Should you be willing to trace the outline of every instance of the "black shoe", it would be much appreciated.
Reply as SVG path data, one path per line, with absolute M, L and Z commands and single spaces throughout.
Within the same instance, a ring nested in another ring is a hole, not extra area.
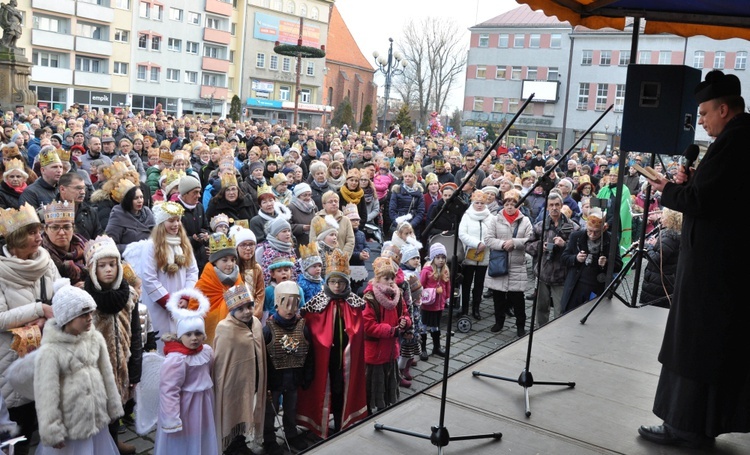
M 424 350 L 419 354 L 421 355 L 419 357 L 421 361 L 427 361 L 429 358 L 429 353 L 425 350 Z
M 490 329 L 491 332 L 496 333 L 501 331 L 503 327 L 501 326 L 503 325 L 494 324 Z
M 266 455 L 283 455 L 284 452 L 281 446 L 274 440 L 269 442 L 264 441 L 263 445 L 264 451 Z
M 525 296 L 525 300 L 533 301 L 535 299 L 536 295 L 537 294 L 530 294 L 532 295 Z
M 474 319 L 478 321 L 482 319 L 482 318 L 478 309 L 474 310 L 472 310 L 472 315 Z
M 307 449 L 309 445 L 306 441 L 304 435 L 299 435 L 295 437 L 290 439 L 289 438 L 288 444 L 289 442 L 290 447 L 298 451 L 301 451 Z
M 491 298 L 493 295 L 493 291 L 490 289 L 489 289 L 484 293 L 482 294 L 483 298 Z
M 639 434 L 645 439 L 651 442 L 662 445 L 673 445 L 694 448 L 699 448 L 712 443 L 715 439 L 705 436 L 697 435 L 693 438 L 686 439 L 675 434 L 665 425 L 644 426 L 638 429 Z
M 433 348 L 432 354 L 442 358 L 445 357 L 445 352 L 441 347 L 437 346 Z
M 525 335 L 526 333 L 526 331 L 524 327 L 522 325 L 521 327 L 517 327 L 517 333 L 518 337 L 521 337 Z
M 121 420 L 118 427 L 118 434 L 124 434 L 127 430 L 127 428 L 125 424 Z

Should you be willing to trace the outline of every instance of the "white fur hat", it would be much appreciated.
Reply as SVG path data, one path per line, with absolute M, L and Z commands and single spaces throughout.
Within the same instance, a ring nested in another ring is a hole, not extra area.
M 187 333 L 193 331 L 199 331 L 205 334 L 205 329 L 204 318 L 210 307 L 210 303 L 203 293 L 196 289 L 187 288 L 180 291 L 170 294 L 166 307 L 177 324 L 177 332 L 176 334 L 178 338 Z M 198 309 L 194 311 L 189 309 L 182 309 L 178 307 L 178 303 L 182 298 L 191 299 L 195 299 L 198 303 Z
M 86 265 L 88 269 L 91 280 L 97 290 L 102 290 L 101 286 L 96 275 L 97 262 L 103 258 L 116 258 L 118 267 L 116 279 L 112 284 L 112 289 L 119 289 L 123 275 L 123 270 L 121 260 L 121 255 L 113 239 L 106 235 L 100 235 L 86 244 L 85 255 Z
M 229 234 L 235 241 L 235 245 L 239 246 L 242 242 L 251 241 L 257 244 L 257 240 L 255 235 L 252 230 L 238 225 L 230 227 Z
M 90 294 L 83 290 L 74 286 L 70 285 L 70 279 L 63 278 L 56 281 L 53 286 L 54 290 L 54 294 L 52 300 L 52 307 L 55 319 L 60 327 L 65 325 L 77 317 L 93 311 L 97 308 L 96 304 Z

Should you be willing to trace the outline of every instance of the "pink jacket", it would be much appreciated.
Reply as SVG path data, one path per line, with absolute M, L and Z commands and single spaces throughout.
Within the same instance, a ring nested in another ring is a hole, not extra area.
M 442 311 L 445 307 L 450 296 L 451 288 L 450 281 L 436 280 L 433 276 L 433 269 L 431 265 L 427 264 L 422 270 L 420 276 L 420 280 L 424 289 L 442 287 L 443 292 L 439 294 L 437 292 L 434 304 L 428 306 L 423 304 L 420 309 L 427 311 Z
M 376 365 L 385 364 L 394 360 L 400 354 L 400 346 L 396 327 L 397 329 L 399 319 L 398 306 L 388 310 L 379 304 L 380 314 L 379 323 L 372 304 L 370 303 L 374 298 L 373 292 L 369 292 L 364 295 L 366 303 L 363 313 L 363 317 L 365 332 L 365 363 Z M 407 320 L 407 328 L 412 325 L 408 312 L 407 306 L 402 297 L 402 314 Z
M 388 189 L 393 182 L 395 178 L 390 174 L 381 174 L 375 175 L 373 181 L 378 199 L 383 199 L 387 194 Z

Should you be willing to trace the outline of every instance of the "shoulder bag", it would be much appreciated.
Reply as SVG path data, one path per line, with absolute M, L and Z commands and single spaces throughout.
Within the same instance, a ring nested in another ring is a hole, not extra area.
M 502 249 L 495 250 L 491 250 L 487 274 L 491 277 L 498 277 L 506 275 L 509 273 L 509 258 L 508 251 Z M 513 233 L 513 237 L 514 239 L 520 226 L 520 222 L 518 222 Z

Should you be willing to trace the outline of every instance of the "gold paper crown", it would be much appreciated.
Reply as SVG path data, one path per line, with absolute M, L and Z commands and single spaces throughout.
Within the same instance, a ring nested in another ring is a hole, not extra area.
M 179 160 L 188 161 L 188 155 L 186 152 L 178 150 L 173 155 L 173 163 Z
M 163 212 L 170 216 L 165 218 L 165 220 L 174 217 L 182 217 L 184 213 L 184 207 L 180 204 L 176 202 L 170 201 L 160 201 L 154 205 L 153 210 L 155 218 L 159 218 L 161 214 L 160 212 Z
M 407 173 L 407 172 L 411 173 L 416 176 L 417 175 L 417 171 L 415 165 L 411 163 L 405 166 L 404 167 L 402 173 Z
M 504 171 L 504 165 L 500 163 L 496 163 L 495 165 L 494 163 L 493 170 L 494 170 L 502 172 Z
M 434 169 L 435 168 L 444 167 L 445 165 L 445 161 L 442 159 L 435 159 L 437 160 L 433 160 Z
M 31 205 L 27 203 L 23 203 L 25 204 L 18 209 L 9 208 L 4 210 L 0 210 L 0 234 L 4 237 L 24 226 L 36 223 L 40 223 L 37 213 Z
M 318 235 L 328 229 L 338 229 L 333 225 L 328 223 L 325 216 L 315 216 L 311 222 L 312 228 Z
M 159 158 L 163 163 L 170 164 L 172 163 L 174 159 L 174 154 L 170 151 L 172 150 L 161 150 L 159 154 Z
M 185 173 L 181 171 L 166 168 L 162 170 L 161 175 L 164 175 L 165 177 L 164 181 L 165 187 L 177 181 L 185 175 Z
M 117 202 L 121 202 L 127 192 L 136 185 L 129 179 L 125 178 L 120 178 L 116 186 L 112 189 L 111 194 L 112 198 Z
M 224 224 L 228 226 L 230 225 L 230 219 L 227 215 L 223 213 L 219 213 L 210 220 L 210 228 L 214 231 L 219 224 Z
M 210 254 L 212 254 L 222 250 L 232 248 L 232 249 L 236 248 L 236 244 L 233 237 L 228 237 L 222 233 L 213 233 L 209 238 L 209 250 Z
M 43 151 L 39 154 L 39 158 L 40 166 L 42 167 L 53 164 L 57 163 L 61 163 L 60 157 L 56 151 L 52 146 Z
M 109 180 L 117 177 L 123 174 L 128 171 L 127 165 L 122 161 L 116 161 L 109 166 L 105 168 L 103 172 L 105 179 Z
M 44 205 L 42 207 L 43 216 L 45 224 L 53 222 L 74 222 L 75 218 L 75 205 L 65 201 L 63 202 L 51 202 L 50 204 Z
M 524 180 L 529 178 L 533 179 L 534 178 L 532 174 L 528 171 L 524 171 L 526 172 L 522 172 L 521 176 L 521 180 Z
M 471 197 L 471 201 L 474 202 L 479 202 L 488 203 L 488 198 L 489 194 L 482 191 L 477 190 L 472 193 Z
M 112 137 L 112 130 L 109 128 L 103 128 L 101 131 L 101 136 L 104 137 Z
M 224 292 L 224 299 L 229 311 L 233 310 L 241 305 L 253 302 L 253 297 L 247 284 L 235 285 Z
M 24 164 L 19 158 L 13 158 L 5 163 L 5 169 L 4 173 L 9 173 L 16 170 L 26 173 Z
M 306 245 L 300 245 L 299 249 L 300 251 L 300 259 L 303 260 L 308 258 L 315 257 L 319 256 L 319 252 L 317 242 L 312 242 Z
M 159 143 L 159 148 L 166 148 L 171 150 L 171 143 L 170 141 L 165 139 L 166 140 L 161 141 L 160 145 Z
M 395 262 L 390 258 L 384 257 L 380 257 L 376 258 L 372 265 L 374 271 L 375 277 L 379 277 L 383 276 L 387 274 L 396 274 L 395 266 Z
M 122 262 L 123 273 L 123 277 L 127 283 L 131 286 L 135 286 L 138 277 L 133 268 L 128 262 Z
M 274 188 L 280 184 L 284 183 L 288 183 L 288 180 L 285 174 L 281 173 L 276 173 L 270 180 L 271 187 Z
M 70 161 L 71 153 L 71 152 L 72 151 L 61 148 L 60 149 L 56 149 L 56 151 L 61 161 Z
M 349 259 L 345 253 L 336 247 L 331 253 L 326 256 L 326 277 L 333 273 L 338 273 L 349 277 L 350 273 Z
M 219 167 L 220 172 L 232 170 L 234 169 L 234 158 L 231 152 L 223 152 L 220 158 Z
M 238 184 L 236 176 L 233 170 L 222 172 L 221 177 L 221 188 L 228 188 L 232 186 L 237 186 Z M 260 195 L 260 191 L 258 194 Z
M 272 190 L 272 187 L 264 183 L 264 184 L 258 187 L 257 192 L 257 196 L 260 201 L 261 196 L 270 195 L 274 197 L 276 197 L 275 196 Z
M 439 182 L 437 175 L 431 172 L 429 173 L 428 173 L 424 180 L 425 180 L 425 184 L 428 185 L 431 183 L 435 182 Z

